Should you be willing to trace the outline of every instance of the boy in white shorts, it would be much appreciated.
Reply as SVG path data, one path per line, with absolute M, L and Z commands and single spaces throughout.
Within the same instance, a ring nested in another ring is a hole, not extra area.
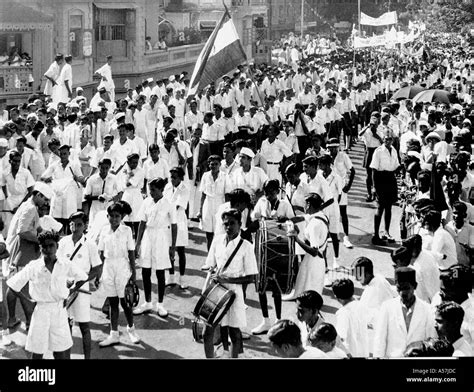
M 87 217 L 82 210 L 71 215 L 69 219 L 69 225 L 72 234 L 61 239 L 59 243 L 58 256 L 69 260 L 88 274 L 91 280 L 101 275 L 102 265 L 96 243 L 86 238 L 84 231 L 87 226 Z M 82 333 L 84 357 L 86 359 L 90 359 L 91 351 L 90 310 L 90 294 L 80 292 L 77 297 L 68 310 L 68 317 L 79 323 L 79 327 Z M 87 284 L 82 287 L 86 291 L 89 286 Z
M 68 285 L 71 278 L 78 282 L 86 280 L 88 276 L 81 268 L 65 258 L 57 257 L 59 234 L 47 231 L 42 233 L 38 236 L 41 252 L 41 257 L 28 263 L 24 268 L 8 280 L 7 284 L 14 293 L 20 296 L 25 295 L 20 291 L 29 282 L 29 293 L 32 300 L 37 303 L 33 313 L 25 347 L 26 351 L 33 352 L 32 359 L 42 359 L 44 354 L 48 351 L 52 351 L 55 359 L 70 359 L 70 349 L 73 343 L 68 322 L 67 312 L 64 306 L 64 301 L 69 295 Z
M 108 207 L 107 211 L 109 224 L 103 228 L 99 236 L 98 248 L 100 257 L 103 263 L 102 284 L 104 288 L 110 304 L 111 333 L 105 340 L 99 343 L 100 348 L 118 344 L 120 343 L 118 329 L 119 307 L 119 301 L 122 306 L 127 320 L 127 331 L 131 341 L 136 344 L 140 342 L 140 339 L 136 333 L 133 321 L 133 313 L 131 308 L 126 304 L 124 296 L 125 288 L 129 280 L 134 282 L 136 278 L 135 269 L 135 245 L 132 234 L 131 228 L 121 223 L 123 216 L 123 208 L 120 203 L 116 203 Z

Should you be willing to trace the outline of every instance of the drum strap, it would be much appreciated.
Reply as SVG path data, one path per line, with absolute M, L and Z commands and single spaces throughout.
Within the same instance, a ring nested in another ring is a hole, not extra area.
M 239 242 L 234 250 L 223 267 L 220 272 L 222 272 L 226 269 L 227 269 L 231 262 L 242 245 L 244 241 L 245 240 L 241 238 Z
M 329 231 L 329 224 L 327 218 L 326 219 L 322 217 L 318 216 L 314 216 L 313 218 L 321 221 L 324 222 L 328 230 L 327 238 L 326 238 L 325 242 L 322 247 L 324 247 L 327 243 L 328 240 L 330 236 Z M 318 256 L 321 256 L 319 257 L 324 258 L 324 256 L 318 248 Z
M 75 249 L 73 252 L 70 257 L 70 261 L 72 261 L 83 245 L 83 242 L 81 242 Z

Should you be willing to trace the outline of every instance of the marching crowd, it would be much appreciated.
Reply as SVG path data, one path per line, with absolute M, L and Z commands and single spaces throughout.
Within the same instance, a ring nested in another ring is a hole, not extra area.
M 290 221 L 287 235 L 295 238 L 295 252 L 300 260 L 294 288 L 286 296 L 270 281 L 259 294 L 263 321 L 251 333 L 268 335 L 277 356 L 309 358 L 432 356 L 471 356 L 474 348 L 474 310 L 471 275 L 474 240 L 472 141 L 474 60 L 470 51 L 457 43 L 430 36 L 422 58 L 391 51 L 373 50 L 354 54 L 328 40 L 320 51 L 313 36 L 297 40 L 293 35 L 284 42 L 277 64 L 244 65 L 187 100 L 187 72 L 164 79 L 148 78 L 120 98 L 115 97 L 112 56 L 96 73 L 100 80 L 95 95 L 89 100 L 79 86 L 73 91 L 72 57 L 59 54 L 45 74 L 45 94 L 29 96 L 28 102 L 0 114 L 1 253 L 2 263 L 2 344 L 9 345 L 8 329 L 14 329 L 20 322 L 16 315 L 17 298 L 21 303 L 28 332 L 26 348 L 37 359 L 51 350 L 56 358 L 68 358 L 72 342 L 69 320 L 79 323 L 85 358 L 90 358 L 91 346 L 89 285 L 99 285 L 106 294 L 111 333 L 99 346 L 106 347 L 119 343 L 118 319 L 121 306 L 126 317 L 128 336 L 133 343 L 141 342 L 132 321 L 139 315 L 156 310 L 160 317 L 166 317 L 165 286 L 174 285 L 187 289 L 186 266 L 189 220 L 198 221 L 207 238 L 208 256 L 202 268 L 210 279 L 235 292 L 235 299 L 219 325 L 223 348 L 235 359 L 242 351 L 242 330 L 246 325 L 246 290 L 260 272 L 253 244 L 260 220 Z M 392 253 L 396 291 L 385 278 L 374 273 L 374 262 L 362 256 L 353 262 L 355 276 L 365 288 L 359 301 L 355 297 L 352 279 L 329 280 L 327 272 L 339 268 L 340 233 L 344 247 L 352 248 L 349 229 L 350 192 L 356 173 L 349 154 L 357 142 L 365 145 L 364 164 L 368 203 L 376 202 L 372 242 L 375 247 L 396 242 L 390 232 L 392 207 L 401 197 L 411 192 L 409 234 Z M 321 317 L 323 287 L 331 287 L 340 305 L 334 327 Z M 126 287 L 137 280 L 136 268 L 140 267 L 144 298 L 139 305 L 128 299 Z M 412 102 L 411 88 L 445 90 L 431 100 Z M 281 307 L 283 301 L 296 301 L 298 321 L 281 320 Z M 214 357 L 214 327 L 204 330 L 205 357 Z M 266 291 L 272 291 L 277 322 L 270 323 Z M 151 277 L 155 270 L 158 302 L 153 306 Z M 328 262 L 325 251 L 331 239 L 334 258 Z M 65 307 L 73 292 L 78 296 Z

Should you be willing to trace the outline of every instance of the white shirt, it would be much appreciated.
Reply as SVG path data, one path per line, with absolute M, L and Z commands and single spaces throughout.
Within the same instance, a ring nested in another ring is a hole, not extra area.
M 297 358 L 300 359 L 313 359 L 324 358 L 328 358 L 328 355 L 322 351 L 314 347 L 307 347 L 309 346 L 305 347 L 305 351 Z
M 168 178 L 170 174 L 168 165 L 166 161 L 162 159 L 158 159 L 158 162 L 154 163 L 152 159 L 148 158 L 145 162 L 143 168 L 145 172 L 145 179 L 149 182 L 154 179 L 161 178 Z
M 220 204 L 223 204 L 224 200 L 224 193 L 226 178 L 226 174 L 220 170 L 217 177 L 215 181 L 210 171 L 206 171 L 202 176 L 199 188 L 199 191 L 206 195 L 206 197 L 212 198 L 216 198 L 221 200 Z
M 374 325 L 377 316 L 381 306 L 384 302 L 397 296 L 397 294 L 385 277 L 376 273 L 375 275 L 365 288 L 360 298 L 360 301 L 368 313 L 368 324 Z
M 258 274 L 258 270 L 253 246 L 249 241 L 244 240 L 243 244 L 229 265 L 224 272 L 226 276 L 235 278 Z M 206 265 L 211 268 L 216 266 L 220 269 L 224 267 L 228 259 L 239 242 L 241 237 L 239 235 L 234 239 L 226 244 L 226 233 L 215 237 L 213 241 L 206 260 Z
M 345 305 L 336 312 L 336 325 L 335 325 L 337 332 L 348 351 L 353 357 L 358 357 L 367 358 L 369 355 L 369 348 L 367 328 L 367 314 L 362 304 L 358 300 L 353 300 Z
M 391 146 L 389 151 L 384 144 L 375 150 L 371 162 L 370 167 L 378 171 L 395 171 L 399 166 L 399 162 L 396 150 Z
M 429 249 L 435 258 L 439 265 L 439 269 L 447 269 L 451 266 L 457 263 L 457 259 L 456 246 L 455 242 L 451 235 L 445 229 L 440 226 L 434 233 L 430 248 Z M 446 258 L 443 257 L 446 255 Z
M 324 203 L 333 197 L 328 183 L 326 179 L 322 175 L 319 170 L 312 180 L 305 172 L 300 175 L 300 180 L 308 185 L 308 189 L 309 193 L 316 193 L 323 199 Z
M 205 140 L 212 142 L 217 141 L 224 140 L 224 139 L 226 131 L 225 123 L 224 125 L 221 120 L 221 122 L 218 121 L 222 119 L 220 119 L 216 122 L 215 122 L 211 125 L 207 124 L 207 123 L 203 125 L 202 139 Z
M 131 140 L 127 138 L 125 143 L 121 144 L 120 139 L 118 139 L 113 143 L 112 147 L 115 153 L 116 163 L 119 166 L 126 162 L 129 154 L 135 153 L 140 154 L 137 145 Z
M 400 136 L 400 152 L 402 153 L 406 153 L 407 151 L 407 144 L 409 140 L 418 140 L 421 145 L 421 141 L 420 137 L 410 130 L 408 130 Z
M 300 180 L 300 181 L 297 187 L 287 182 L 285 192 L 288 197 L 291 201 L 291 205 L 299 207 L 304 208 L 306 204 L 305 200 L 307 195 L 310 193 L 309 186 L 306 182 Z
M 295 216 L 291 204 L 287 200 L 283 199 L 277 201 L 275 205 L 276 209 L 272 209 L 271 204 L 265 196 L 262 196 L 257 202 L 251 214 L 252 220 L 257 220 L 257 214 L 261 217 L 269 219 L 273 219 L 281 217 L 291 218 Z
M 362 138 L 367 148 L 376 148 L 381 146 L 381 141 L 374 137 L 373 133 L 369 127 L 362 136 Z M 377 131 L 377 135 L 383 140 L 383 136 L 381 132 Z
M 73 278 L 77 281 L 87 280 L 88 275 L 78 265 L 64 258 L 58 258 L 51 272 L 46 268 L 44 258 L 40 257 L 39 259 L 34 260 L 29 263 L 20 271 L 7 281 L 7 285 L 15 291 L 20 292 L 23 287 L 29 282 L 29 294 L 34 301 L 40 303 L 55 303 L 63 300 L 67 298 L 69 294 L 69 290 L 66 283 L 69 278 Z
M 251 167 L 247 173 L 243 171 L 242 167 L 239 167 L 233 174 L 231 178 L 228 178 L 228 183 L 226 186 L 226 192 L 229 192 L 235 189 L 240 188 L 242 189 L 251 195 L 254 195 L 258 190 L 262 190 L 265 182 L 268 178 L 266 174 L 261 168 L 257 167 Z
M 440 289 L 440 274 L 438 265 L 434 257 L 429 252 L 422 250 L 412 266 L 416 271 L 416 278 L 417 284 L 416 295 L 420 298 L 430 304 L 433 297 Z
M 160 160 L 163 159 L 167 164 L 170 169 L 174 167 L 179 166 L 179 157 L 178 153 L 176 149 L 178 148 L 181 155 L 185 160 L 187 160 L 192 157 L 191 149 L 188 143 L 182 141 L 178 141 L 177 147 L 171 146 L 170 150 L 168 151 L 165 146 L 160 144 Z
M 0 179 L 0 186 L 6 186 L 7 192 L 6 204 L 4 208 L 7 210 L 11 210 L 18 207 L 28 193 L 28 188 L 32 188 L 35 184 L 35 182 L 30 172 L 24 168 L 20 167 L 14 179 L 11 172 L 11 168 L 4 172 Z
M 349 155 L 342 151 L 339 151 L 334 159 L 333 164 L 333 171 L 337 174 L 343 179 L 346 179 L 348 176 L 348 174 L 353 167 L 353 165 L 349 156 Z
M 474 352 L 467 340 L 462 336 L 452 344 L 454 349 L 453 357 L 472 357 L 474 356 Z
M 84 195 L 98 196 L 103 195 L 108 202 L 110 200 L 123 190 L 119 184 L 116 176 L 109 173 L 104 180 L 98 172 L 89 178 L 86 183 L 86 186 L 84 190 Z
M 260 153 L 265 158 L 267 162 L 280 163 L 284 156 L 289 157 L 293 154 L 288 148 L 285 143 L 280 140 L 275 139 L 271 144 L 268 139 L 264 139 L 262 143 Z
M 99 162 L 103 159 L 109 159 L 111 162 L 111 169 L 116 169 L 118 168 L 116 164 L 115 152 L 113 148 L 112 149 L 113 145 L 106 151 L 105 152 L 103 147 L 101 147 L 97 148 L 90 161 L 90 166 L 93 168 L 98 168 Z
M 104 252 L 105 259 L 114 260 L 122 260 L 124 259 L 128 261 L 128 252 L 135 250 L 135 244 L 133 239 L 132 230 L 127 225 L 120 224 L 118 228 L 114 231 L 112 230 L 110 225 L 105 226 L 101 231 L 100 236 L 99 234 L 98 250 Z
M 82 244 L 71 261 L 72 263 L 81 268 L 81 270 L 87 273 L 94 267 L 101 265 L 102 263 L 99 257 L 97 246 L 94 241 L 90 241 L 83 235 L 75 245 L 72 239 L 72 235 L 68 235 L 60 240 L 57 253 L 58 257 L 70 260 L 70 258 L 77 248 Z
M 108 92 L 109 90 L 115 88 L 115 86 L 114 82 L 112 78 L 112 72 L 111 67 L 110 65 L 106 63 L 100 68 L 95 72 L 97 73 L 103 77 L 104 77 L 108 80 L 101 82 Z

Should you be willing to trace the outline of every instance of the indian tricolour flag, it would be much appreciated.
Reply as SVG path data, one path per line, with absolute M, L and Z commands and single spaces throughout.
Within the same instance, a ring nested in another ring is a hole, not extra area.
M 226 11 L 209 38 L 199 56 L 192 75 L 188 92 L 188 97 L 195 95 L 200 90 L 215 81 L 246 61 L 246 56 L 234 24 L 226 7 Z

